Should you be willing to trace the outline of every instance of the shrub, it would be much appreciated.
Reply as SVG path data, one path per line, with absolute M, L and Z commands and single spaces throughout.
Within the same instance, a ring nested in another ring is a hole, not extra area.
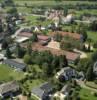
M 93 45 L 94 48 L 97 48 L 97 40 Z
M 97 97 L 97 93 L 95 92 L 92 94 L 96 97 Z
M 97 84 L 97 80 L 94 80 L 94 83 Z

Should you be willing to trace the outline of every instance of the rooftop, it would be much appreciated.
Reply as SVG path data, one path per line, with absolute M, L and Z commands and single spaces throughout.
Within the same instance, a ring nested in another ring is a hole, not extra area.
M 39 40 L 44 40 L 44 41 L 49 39 L 49 37 L 44 35 L 39 35 L 37 36 Z
M 33 89 L 32 92 L 32 93 L 40 98 L 43 98 L 44 93 L 47 93 L 51 91 L 53 87 L 52 86 L 50 83 L 47 82 L 38 87 Z
M 79 54 L 77 53 L 67 51 L 61 50 L 56 49 L 43 46 L 37 43 L 32 44 L 35 46 L 32 46 L 32 50 L 36 50 L 40 52 L 43 51 L 49 51 L 53 54 L 58 56 L 62 55 L 66 55 L 66 58 L 69 60 L 73 60 L 73 61 L 77 59 L 79 56 Z
M 4 93 L 12 91 L 19 88 L 19 86 L 17 82 L 16 81 L 12 81 L 12 82 L 5 83 L 0 85 L 0 94 L 4 94 Z
M 17 69 L 19 69 L 23 70 L 26 66 L 26 64 L 18 62 L 12 59 L 7 59 L 2 62 L 5 64 L 7 64 L 13 66 Z
M 26 37 L 30 38 L 33 34 L 30 32 L 21 32 L 17 35 L 20 36 Z
M 81 36 L 81 35 L 77 33 L 66 32 L 60 31 L 56 31 L 58 32 L 54 32 L 48 33 L 53 36 L 58 33 L 62 35 L 63 36 L 69 36 L 74 38 L 75 39 L 80 40 Z
M 25 41 L 28 40 L 28 37 L 16 37 L 15 42 L 16 42 L 20 43 Z

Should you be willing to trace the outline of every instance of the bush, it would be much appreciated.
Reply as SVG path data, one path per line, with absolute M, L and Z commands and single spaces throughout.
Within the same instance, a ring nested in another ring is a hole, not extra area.
M 95 91 L 93 95 L 96 97 L 97 97 L 97 93 Z
M 76 91 L 80 91 L 81 87 L 80 86 L 76 86 L 75 90 L 76 88 Z
M 94 48 L 97 48 L 97 40 L 93 45 Z
M 94 83 L 97 84 L 97 80 L 94 80 Z
M 23 61 L 27 64 L 30 64 L 31 62 L 31 56 L 27 54 L 26 54 L 23 59 L 25 60 Z

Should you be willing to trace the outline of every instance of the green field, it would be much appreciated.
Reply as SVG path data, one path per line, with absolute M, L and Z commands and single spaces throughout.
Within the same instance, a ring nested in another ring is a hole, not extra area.
M 91 91 L 87 89 L 81 89 L 79 94 L 81 98 L 81 100 L 97 100 L 97 96 L 96 98 L 93 94 L 93 91 Z
M 28 87 L 28 91 L 29 89 L 30 91 L 34 88 L 41 85 L 41 84 L 45 82 L 44 80 L 40 79 L 35 79 L 31 80 L 27 80 L 24 84 L 25 87 Z
M 15 70 L 6 65 L 0 65 L 0 81 L 5 81 L 18 80 L 22 79 L 24 77 L 24 73 L 22 72 L 15 71 Z
M 97 41 L 97 32 L 89 31 L 88 30 L 88 34 L 87 32 L 89 38 L 91 38 L 93 42 Z
M 58 5 L 59 3 L 64 5 L 69 4 L 73 4 L 74 5 L 78 3 L 84 4 L 82 3 L 87 4 L 95 4 L 95 2 L 83 1 L 85 2 L 81 1 L 72 1 L 64 0 L 61 2 L 57 2 L 54 0 L 12 0 L 15 2 L 13 3 L 20 4 L 24 5 L 26 3 L 30 5 Z

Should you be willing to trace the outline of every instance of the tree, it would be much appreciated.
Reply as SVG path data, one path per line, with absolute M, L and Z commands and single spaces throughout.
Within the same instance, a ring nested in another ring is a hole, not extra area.
M 86 80 L 88 81 L 92 81 L 94 77 L 92 76 L 94 76 L 93 69 L 93 65 L 90 64 L 88 67 L 86 74 Z
M 96 62 L 97 60 L 97 51 L 96 51 L 92 54 L 92 58 L 90 58 L 94 61 L 92 62 Z
M 3 30 L 1 18 L 0 20 L 0 32 L 4 31 Z
M 96 48 L 97 48 L 97 40 L 95 43 L 94 41 L 93 47 Z
M 15 52 L 16 56 L 20 58 L 24 56 L 24 52 L 20 45 L 17 43 L 16 46 Z
M 60 55 L 59 58 L 59 63 L 61 68 L 68 66 L 68 62 L 65 55 Z
M 59 57 L 58 56 L 54 56 L 51 64 L 52 68 L 54 69 L 58 68 L 56 67 L 59 66 Z
M 54 0 L 57 2 L 61 2 L 63 0 Z
M 47 78 L 50 74 L 48 73 L 52 71 L 50 70 L 49 67 L 48 63 L 43 63 L 42 66 L 45 78 L 46 76 Z
M 8 9 L 7 13 L 12 15 L 13 16 L 18 17 L 17 9 L 14 7 L 9 9 Z
M 89 58 L 84 58 L 83 60 L 82 58 L 78 64 L 77 70 L 79 71 L 83 71 L 85 74 L 88 68 L 88 66 L 87 65 L 90 60 Z
M 91 51 L 91 42 L 92 42 L 91 38 L 89 38 L 87 39 L 88 43 L 88 49 L 87 47 L 88 51 Z
M 7 47 L 5 56 L 8 58 L 11 58 L 11 54 L 12 54 L 9 48 L 10 47 Z
M 61 89 L 63 86 L 59 81 L 58 79 L 54 78 L 53 78 L 49 81 L 53 84 L 55 92 L 57 89 L 57 91 Z
M 30 41 L 35 42 L 39 41 L 38 40 L 37 34 L 35 32 L 30 39 Z
M 31 55 L 32 51 L 32 43 L 29 41 L 27 45 L 27 54 Z
M 74 33 L 75 31 L 75 26 L 73 24 L 71 27 L 71 33 Z
M 68 10 L 65 6 L 64 8 L 64 15 L 65 17 L 68 13 Z
M 90 26 L 91 30 L 96 31 L 97 31 L 97 21 L 93 21 Z
M 60 43 L 60 48 L 63 50 L 72 50 L 73 48 L 71 42 L 72 41 L 68 41 L 62 40 Z
M 23 60 L 24 58 L 24 62 L 27 64 L 31 64 L 31 56 L 27 54 L 25 54 Z
M 2 49 L 6 49 L 8 46 L 8 44 L 6 40 L 4 39 L 3 38 L 2 47 L 1 45 Z
M 62 39 L 62 35 L 58 33 L 57 34 L 56 33 L 54 37 L 55 41 L 60 42 Z
M 87 32 L 85 28 L 82 28 L 80 33 L 82 34 L 82 41 L 85 42 L 86 41 L 88 37 Z

